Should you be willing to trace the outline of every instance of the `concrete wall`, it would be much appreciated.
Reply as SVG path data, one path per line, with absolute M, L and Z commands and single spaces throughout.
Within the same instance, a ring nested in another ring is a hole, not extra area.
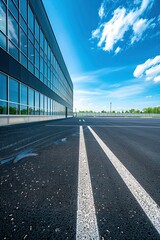
M 0 126 L 8 125 L 10 124 L 25 123 L 30 122 L 43 121 L 48 120 L 63 119 L 66 117 L 61 115 L 49 116 L 24 116 L 16 115 L 18 116 L 13 116 L 9 115 L 11 116 L 0 116 Z

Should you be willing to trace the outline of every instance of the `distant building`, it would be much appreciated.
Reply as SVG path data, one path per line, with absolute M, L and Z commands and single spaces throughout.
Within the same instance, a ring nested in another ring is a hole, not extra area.
M 11 123 L 44 120 L 71 117 L 73 114 L 73 85 L 54 34 L 52 28 L 41 0 L 0 0 L 0 125 Z

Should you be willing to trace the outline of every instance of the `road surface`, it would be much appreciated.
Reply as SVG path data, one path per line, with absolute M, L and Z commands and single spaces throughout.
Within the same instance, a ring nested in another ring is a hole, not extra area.
M 0 191 L 1 195 L 0 202 L 0 239 L 79 239 L 120 239 L 155 240 L 160 239 L 160 127 L 160 119 L 140 118 L 71 118 L 71 119 L 22 124 L 0 127 Z

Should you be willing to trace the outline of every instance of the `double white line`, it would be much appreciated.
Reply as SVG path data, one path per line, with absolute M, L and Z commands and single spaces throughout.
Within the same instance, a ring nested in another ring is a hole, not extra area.
M 77 228 L 76 239 L 99 239 L 99 235 L 97 222 L 95 209 L 93 196 L 91 183 L 86 150 L 84 137 L 83 130 L 82 126 L 80 126 L 80 135 L 79 158 L 79 164 L 78 187 L 78 199 L 77 222 Z M 106 145 L 93 130 L 90 126 L 88 128 L 103 150 L 123 180 L 126 185 L 137 201 L 142 208 L 145 213 L 150 220 L 157 231 L 160 235 L 160 208 L 156 203 L 139 183 L 127 169 Z

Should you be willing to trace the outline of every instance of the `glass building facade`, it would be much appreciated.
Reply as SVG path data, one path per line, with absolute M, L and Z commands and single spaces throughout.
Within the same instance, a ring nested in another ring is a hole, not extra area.
M 69 117 L 73 115 L 73 85 L 68 72 L 54 34 L 41 0 L 0 0 L 0 58 L 1 56 L 0 65 L 0 115 L 46 115 L 64 117 Z

